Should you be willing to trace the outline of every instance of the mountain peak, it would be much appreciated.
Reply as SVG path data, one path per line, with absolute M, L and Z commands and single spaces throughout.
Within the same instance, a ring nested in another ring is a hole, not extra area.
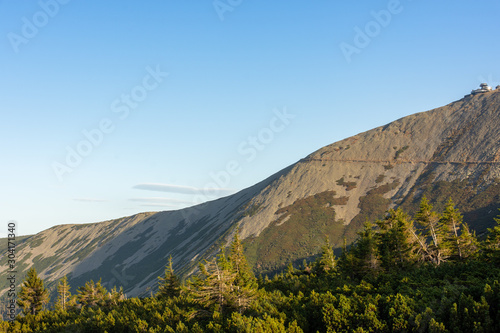
M 334 246 L 341 247 L 344 239 L 354 241 L 357 232 L 365 221 L 381 218 L 390 207 L 403 207 L 412 213 L 424 193 L 438 207 L 452 197 L 470 225 L 479 232 L 487 227 L 500 204 L 500 89 L 473 94 L 442 107 L 408 116 L 326 146 L 255 185 L 230 196 L 196 206 L 176 211 L 138 214 L 131 217 L 93 224 L 57 226 L 27 238 L 18 247 L 18 262 L 22 271 L 34 266 L 53 288 L 59 278 L 67 274 L 72 286 L 81 286 L 87 281 L 101 278 L 105 286 L 121 285 L 130 296 L 140 295 L 155 287 L 157 278 L 162 272 L 169 256 L 173 256 L 174 268 L 183 275 L 191 274 L 200 260 L 213 256 L 222 244 L 227 244 L 237 228 L 244 240 L 249 261 L 258 272 L 272 272 L 282 268 L 287 264 L 317 255 L 326 235 Z M 1 285 L 5 293 L 6 284 Z

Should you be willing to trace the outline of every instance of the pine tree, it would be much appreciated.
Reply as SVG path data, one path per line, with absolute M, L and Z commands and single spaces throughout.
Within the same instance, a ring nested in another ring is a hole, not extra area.
M 65 275 L 60 281 L 58 287 L 57 285 L 58 296 L 57 301 L 55 305 L 57 309 L 66 310 L 68 305 L 68 302 L 71 297 L 70 286 L 68 283 L 67 278 Z
M 165 268 L 164 277 L 158 277 L 158 282 L 159 286 L 158 290 L 157 297 L 162 298 L 167 298 L 176 297 L 180 295 L 180 281 L 178 277 L 174 273 L 172 260 L 172 256 L 169 256 L 169 265 Z
M 437 213 L 432 210 L 432 206 L 424 195 L 420 203 L 420 208 L 415 216 L 415 220 L 422 228 L 426 237 L 430 240 L 430 245 L 429 243 L 426 250 L 428 257 L 428 259 L 436 265 L 440 265 L 446 258 L 446 243 L 443 243 L 443 231 L 439 216 Z
M 43 280 L 39 278 L 35 269 L 36 268 L 32 268 L 28 271 L 26 279 L 23 283 L 20 290 L 17 303 L 23 310 L 23 314 L 30 314 L 35 315 L 44 308 L 44 307 L 49 301 L 49 292 L 44 286 Z
M 90 282 L 86 282 L 85 286 L 78 287 L 78 300 L 81 305 L 90 307 L 101 306 L 105 305 L 109 298 L 108 293 L 105 287 L 103 287 L 100 279 L 96 284 L 92 279 Z

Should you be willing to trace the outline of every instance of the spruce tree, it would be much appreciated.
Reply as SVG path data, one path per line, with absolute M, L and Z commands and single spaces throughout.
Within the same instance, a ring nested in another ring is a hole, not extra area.
M 197 303 L 210 311 L 215 311 L 221 314 L 225 314 L 231 307 L 234 303 L 233 285 L 237 274 L 234 271 L 230 263 L 225 256 L 222 249 L 217 257 L 209 261 L 199 264 L 200 276 L 193 278 L 190 282 L 189 289 L 191 298 Z
M 376 273 L 380 266 L 380 262 L 378 254 L 376 234 L 374 230 L 374 226 L 371 222 L 367 221 L 364 224 L 364 229 L 357 233 L 359 237 L 356 242 L 351 248 L 349 252 L 353 254 L 354 260 L 353 265 L 354 263 L 353 271 L 357 277 L 362 277 L 369 273 Z
M 462 259 L 466 259 L 471 257 L 475 257 L 477 255 L 480 244 L 476 236 L 475 231 L 470 231 L 468 224 L 464 222 L 462 226 L 461 234 L 459 239 L 461 246 Z
M 336 268 L 336 264 L 337 266 L 335 255 L 332 247 L 330 244 L 329 237 L 326 237 L 325 241 L 325 245 L 322 246 L 322 252 L 321 256 L 319 260 L 319 263 L 321 270 L 327 273 L 332 272 L 337 269 Z
M 463 218 L 458 209 L 456 209 L 452 199 L 450 198 L 441 216 L 440 221 L 444 235 L 443 240 L 445 255 L 460 259 L 464 259 L 474 254 L 476 251 L 478 243 L 474 233 L 471 232 L 467 224 L 463 222 Z
M 239 238 L 238 229 L 231 244 L 231 250 L 229 258 L 230 265 L 235 275 L 235 278 L 232 286 L 234 295 L 235 306 L 241 314 L 255 298 L 257 287 L 258 289 L 257 281 L 245 257 L 243 246 Z
M 485 241 L 483 246 L 485 255 L 489 258 L 500 262 L 500 215 L 494 219 L 497 225 L 491 228 L 488 228 L 488 235 Z
M 418 254 L 420 250 L 419 238 L 413 225 L 413 222 L 408 215 L 398 208 L 397 210 L 391 209 L 388 212 L 384 220 L 376 222 L 379 227 L 379 232 L 377 233 L 378 243 L 378 249 L 382 265 L 386 269 L 407 267 L 415 263 L 418 259 Z
M 337 264 L 339 268 L 340 272 L 346 273 L 349 274 L 354 271 L 355 263 L 355 259 L 353 253 L 347 247 L 347 242 L 345 237 L 344 236 L 343 242 L 342 251 L 338 261 Z
M 26 279 L 22 284 L 21 289 L 19 293 L 17 303 L 23 310 L 23 314 L 30 314 L 35 315 L 44 308 L 44 307 L 49 301 L 49 294 L 48 289 L 44 288 L 44 284 L 42 279 L 38 277 L 36 270 L 33 267 L 28 271 Z
M 427 247 L 427 251 L 428 259 L 436 265 L 440 265 L 446 258 L 446 243 L 443 242 L 443 228 L 438 214 L 432 210 L 433 206 L 429 202 L 425 196 L 421 199 L 419 211 L 415 214 L 415 221 L 420 225 L 423 230 L 424 234 L 430 242 Z
M 65 275 L 60 281 L 57 287 L 58 295 L 57 301 L 55 307 L 56 305 L 56 309 L 66 310 L 68 305 L 68 302 L 71 297 L 70 286 L 68 283 L 67 278 Z
M 87 281 L 85 285 L 78 288 L 78 299 L 79 303 L 83 306 L 93 307 L 105 305 L 109 298 L 108 292 L 105 287 L 101 283 L 100 279 L 96 284 L 92 279 L 89 283 Z
M 165 270 L 163 277 L 158 277 L 158 283 L 159 285 L 158 290 L 157 297 L 162 298 L 167 298 L 176 297 L 180 295 L 180 281 L 178 277 L 174 273 L 173 267 L 172 256 L 169 256 L 169 263 Z
M 462 257 L 462 247 L 459 236 L 460 231 L 463 220 L 463 216 L 459 213 L 458 209 L 455 209 L 454 204 L 451 198 L 450 198 L 447 203 L 443 212 L 440 218 L 440 221 L 442 225 L 444 234 L 443 242 L 446 243 L 448 252 L 445 254 L 452 256 L 457 256 L 460 260 Z
M 115 285 L 109 293 L 107 298 L 107 302 L 109 306 L 115 306 L 122 301 L 126 299 L 126 297 L 122 287 L 121 286 L 118 290 L 116 286 Z

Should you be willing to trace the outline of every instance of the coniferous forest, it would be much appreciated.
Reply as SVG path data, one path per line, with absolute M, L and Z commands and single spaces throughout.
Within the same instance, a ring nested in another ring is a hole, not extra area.
M 274 276 L 255 276 L 245 258 L 242 243 L 236 234 L 229 248 L 221 250 L 214 260 L 199 263 L 199 273 L 182 282 L 173 269 L 171 258 L 166 265 L 164 274 L 158 278 L 157 292 L 146 298 L 127 298 L 121 289 L 106 290 L 99 282 L 90 281 L 74 290 L 65 277 L 59 282 L 57 299 L 51 302 L 42 280 L 33 268 L 29 271 L 20 289 L 17 302 L 23 312 L 13 321 L 0 322 L 0 332 L 359 332 L 500 332 L 500 217 L 495 219 L 496 225 L 485 234 L 476 237 L 450 199 L 443 212 L 436 212 L 424 196 L 417 214 L 411 216 L 399 209 L 387 211 L 384 219 L 366 222 L 356 241 L 336 257 L 327 238 L 317 259 L 294 268 L 291 263 L 285 271 Z

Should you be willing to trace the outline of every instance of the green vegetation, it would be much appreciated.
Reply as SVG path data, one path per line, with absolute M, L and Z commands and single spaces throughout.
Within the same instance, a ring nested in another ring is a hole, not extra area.
M 60 281 L 59 285 L 57 286 L 58 296 L 55 306 L 56 309 L 66 310 L 68 306 L 68 302 L 71 298 L 70 286 L 68 283 L 67 278 L 65 275 Z
M 30 247 L 33 249 L 39 246 L 44 242 L 45 238 L 46 237 L 42 237 L 38 236 L 35 240 L 30 243 Z
M 180 281 L 178 277 L 174 273 L 173 267 L 172 256 L 169 256 L 169 263 L 165 270 L 164 277 L 158 277 L 159 282 L 158 293 L 158 297 L 169 298 L 179 296 L 180 292 Z
M 56 246 L 62 241 L 66 238 L 65 237 L 70 233 L 67 233 L 61 236 L 61 234 L 65 233 L 65 230 L 61 231 L 59 231 L 58 234 L 58 240 L 51 245 L 51 249 L 52 248 Z
M 474 229 L 480 234 L 486 232 L 487 227 L 491 226 L 491 222 L 495 216 L 500 198 L 500 180 L 496 179 L 487 185 L 483 184 L 484 179 L 481 176 L 474 179 L 455 180 L 450 182 L 442 181 L 434 181 L 435 175 L 431 172 L 425 172 L 417 181 L 417 183 L 403 200 L 400 206 L 403 210 L 410 212 L 416 212 L 419 208 L 419 203 L 422 196 L 426 196 L 434 205 L 437 210 L 443 210 L 447 203 L 447 198 L 452 198 L 453 201 L 463 214 L 465 220 L 474 221 Z M 481 188 L 481 191 L 477 191 L 476 188 Z
M 261 204 L 255 204 L 246 209 L 243 215 L 243 217 L 249 216 L 250 217 L 251 217 L 258 213 L 261 207 Z
M 246 247 L 246 254 L 251 265 L 261 272 L 269 274 L 284 268 L 288 263 L 297 261 L 301 262 L 304 258 L 309 258 L 315 255 L 320 251 L 324 237 L 328 236 L 338 248 L 342 242 L 342 235 L 345 227 L 341 221 L 336 220 L 335 211 L 335 206 L 347 204 L 348 197 L 336 197 L 335 191 L 327 191 L 305 198 L 297 200 L 291 205 L 276 210 L 277 219 L 261 232 L 258 238 L 247 239 L 245 243 Z
M 337 185 L 344 186 L 346 189 L 346 191 L 349 191 L 357 187 L 357 183 L 355 182 L 345 182 L 344 177 L 343 177 L 336 181 Z
M 360 197 L 358 206 L 360 209 L 360 213 L 354 217 L 346 229 L 344 235 L 348 242 L 353 241 L 356 237 L 356 232 L 362 228 L 365 221 L 374 221 L 382 217 L 389 207 L 392 200 L 384 198 L 384 194 L 396 188 L 400 184 L 396 179 L 392 183 L 388 183 L 374 188 L 368 191 L 365 196 Z
M 89 282 L 77 289 L 78 295 L 72 297 L 65 277 L 60 281 L 58 302 L 53 310 L 42 310 L 45 298 L 30 298 L 23 312 L 13 322 L 0 322 L 0 332 L 297 332 L 500 332 L 500 216 L 495 219 L 497 225 L 491 228 L 483 241 L 478 241 L 450 199 L 441 213 L 435 211 L 425 196 L 420 203 L 418 212 L 412 217 L 400 209 L 388 211 L 383 219 L 365 223 L 362 231 L 357 233 L 357 240 L 337 259 L 327 237 L 316 260 L 311 262 L 305 261 L 299 270 L 290 265 L 287 270 L 272 277 L 255 278 L 243 254 L 243 247 L 237 233 L 227 253 L 222 249 L 216 257 L 199 265 L 199 273 L 181 285 L 175 275 L 170 259 L 164 277 L 159 277 L 158 293 L 150 297 L 126 299 L 121 290 L 108 292 L 100 283 Z M 31 269 L 23 286 L 43 292 L 43 283 Z M 314 206 L 313 201 L 334 200 L 331 192 L 299 203 L 291 208 Z
M 22 284 L 17 303 L 22 309 L 22 310 L 25 315 L 28 314 L 35 315 L 41 311 L 49 301 L 49 292 L 44 286 L 43 280 L 39 278 L 36 269 L 32 268 L 28 271 L 26 279 Z
M 395 156 L 394 159 L 398 159 L 401 154 L 409 148 L 409 146 L 405 146 L 401 148 L 395 152 Z

